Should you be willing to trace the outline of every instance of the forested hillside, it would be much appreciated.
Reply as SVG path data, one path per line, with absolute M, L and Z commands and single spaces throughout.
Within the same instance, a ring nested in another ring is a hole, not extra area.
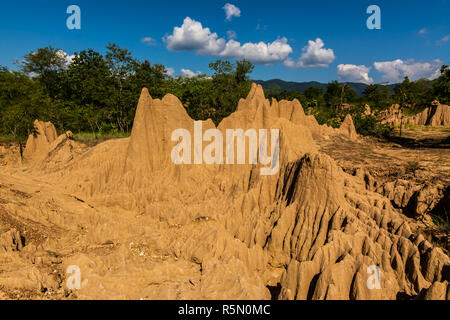
M 316 88 L 320 88 L 326 91 L 327 83 L 323 83 L 315 81 L 304 82 L 300 82 L 286 81 L 278 79 L 273 79 L 265 81 L 261 80 L 256 80 L 255 82 L 262 85 L 264 89 L 278 89 L 284 91 L 297 91 L 303 94 L 307 89 L 311 87 Z M 362 96 L 364 91 L 368 85 L 363 83 L 347 82 L 345 83 L 356 92 L 358 96 Z M 396 85 L 392 84 L 393 85 L 387 85 L 391 90 L 395 89 Z

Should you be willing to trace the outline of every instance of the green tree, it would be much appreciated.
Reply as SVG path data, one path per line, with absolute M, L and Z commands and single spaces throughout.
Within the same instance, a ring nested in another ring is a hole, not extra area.
M 409 79 L 409 77 L 405 77 L 403 82 L 402 83 L 397 85 L 394 90 L 394 97 L 395 101 L 399 103 L 402 107 L 405 107 L 409 105 L 412 105 L 415 100 L 414 90 L 413 87 L 412 83 Z
M 143 62 L 135 61 L 133 63 L 133 71 L 130 77 L 131 82 L 133 87 L 133 91 L 140 93 L 143 87 L 148 88 L 151 95 L 155 98 L 162 98 L 167 92 L 167 82 L 167 72 L 166 68 L 162 65 L 158 64 L 152 65 L 147 59 Z
M 254 66 L 250 61 L 246 60 L 238 60 L 240 61 L 236 61 L 235 76 L 235 78 L 237 85 L 248 82 L 250 80 L 248 76 L 248 75 L 252 73 L 254 69 Z
M 428 107 L 430 103 L 433 99 L 433 91 L 432 82 L 428 79 L 420 79 L 413 82 L 412 85 L 413 98 L 412 105 L 414 108 L 415 113 L 422 111 L 424 108 Z
M 281 89 L 281 87 L 277 84 L 272 84 L 270 87 L 265 89 L 266 94 L 270 97 L 274 97 L 278 95 L 282 92 Z
M 220 60 L 220 59 L 209 64 L 209 68 L 214 71 L 216 77 L 217 76 L 222 76 L 222 77 L 233 74 L 235 69 L 233 64 L 230 61 L 226 60 Z
M 111 72 L 116 88 L 110 97 L 112 108 L 108 111 L 110 112 L 109 117 L 115 122 L 122 133 L 129 130 L 130 125 L 129 112 L 132 108 L 135 101 L 130 86 L 131 86 L 130 77 L 132 73 L 135 62 L 129 50 L 125 48 L 121 48 L 116 43 L 110 44 L 107 45 L 106 62 Z
M 6 68 L 2 68 L 0 72 L 0 133 L 7 135 L 11 135 L 14 140 L 18 142 L 25 139 L 31 131 L 33 127 L 33 121 L 38 118 L 44 118 L 43 110 L 49 105 L 49 100 L 42 86 L 39 82 L 34 81 L 20 72 L 9 72 Z
M 346 84 L 340 84 L 336 81 L 328 83 L 325 94 L 324 93 L 324 98 L 328 106 L 335 107 L 340 106 L 344 103 L 349 103 L 354 101 L 357 97 L 356 92 Z
M 318 87 L 308 87 L 304 92 L 304 96 L 309 100 L 314 100 L 312 99 L 318 100 L 322 98 L 324 94 L 324 93 L 323 89 Z
M 239 61 L 235 64 L 229 61 L 218 60 L 208 65 L 214 71 L 214 75 L 212 77 L 211 90 L 206 94 L 210 97 L 211 107 L 214 111 L 212 118 L 212 120 L 217 124 L 225 117 L 234 112 L 240 99 L 241 98 L 247 95 L 251 85 L 248 75 L 253 71 L 254 67 L 250 62 L 243 60 Z
M 61 50 L 49 46 L 44 48 L 40 48 L 36 51 L 32 51 L 24 56 L 24 60 L 21 64 L 21 68 L 24 73 L 36 77 L 44 86 L 50 97 L 55 98 L 61 93 L 61 76 L 66 68 L 67 64 L 67 55 Z
M 450 104 L 450 70 L 449 66 L 445 65 L 444 64 L 441 68 L 440 73 L 441 71 L 441 76 L 434 82 L 432 86 L 433 92 L 434 97 L 440 101 L 440 103 L 445 104 Z
M 363 93 L 372 109 L 384 109 L 388 107 L 390 103 L 389 98 L 391 89 L 387 86 L 382 85 L 378 84 L 372 84 L 367 86 L 363 92 Z
M 401 84 L 397 85 L 394 91 L 394 97 L 395 101 L 399 104 L 401 112 L 400 131 L 400 136 L 402 136 L 403 120 L 405 109 L 411 106 L 415 99 L 413 87 L 408 77 L 405 77 L 403 82 Z
M 181 78 L 180 80 L 184 89 L 181 99 L 187 109 L 188 113 L 193 119 L 200 120 L 205 120 L 209 118 L 214 120 L 218 120 L 217 116 L 218 112 L 217 108 L 220 107 L 214 97 L 215 91 L 214 85 L 212 81 L 204 76 L 198 76 L 200 77 L 186 78 Z
M 108 110 L 112 104 L 110 98 L 111 92 L 114 88 L 110 78 L 110 70 L 105 60 L 101 54 L 91 49 L 76 53 L 74 59 L 68 70 L 69 94 L 69 101 L 73 103 L 75 119 L 73 119 L 73 124 L 76 124 L 76 128 L 70 127 L 78 131 L 89 130 L 93 130 L 92 123 L 94 123 L 96 130 L 100 130 L 102 122 L 107 121 Z M 85 110 L 92 110 L 86 114 Z
M 316 87 L 309 87 L 304 91 L 304 95 L 306 100 L 305 105 L 309 108 L 318 109 L 316 108 L 322 107 L 320 106 L 325 107 L 326 103 L 324 97 L 324 92 L 322 88 Z

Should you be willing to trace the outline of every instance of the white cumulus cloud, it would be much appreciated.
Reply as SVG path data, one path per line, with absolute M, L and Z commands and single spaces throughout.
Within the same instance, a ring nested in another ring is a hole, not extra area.
M 188 69 L 181 69 L 181 72 L 184 77 L 191 78 L 199 75 L 202 73 L 199 71 L 195 72 Z
M 216 56 L 237 59 L 246 59 L 257 64 L 272 64 L 276 62 L 283 61 L 287 59 L 292 50 L 291 46 L 287 42 L 286 38 L 278 39 L 270 43 L 261 42 L 257 43 L 248 42 L 243 44 L 233 39 L 227 41 L 223 38 L 219 38 L 218 33 L 212 33 L 209 28 L 203 28 L 201 23 L 187 17 L 184 21 L 182 27 L 175 27 L 172 34 L 164 38 L 168 49 L 172 51 L 194 51 L 200 55 Z
M 296 67 L 296 63 L 293 59 L 288 57 L 287 59 L 283 61 L 283 65 L 289 68 L 294 68 Z
M 141 39 L 141 42 L 149 46 L 157 45 L 156 44 L 156 40 L 150 37 L 145 37 Z
M 308 41 L 308 45 L 302 49 L 303 52 L 296 66 L 302 68 L 326 67 L 335 60 L 335 56 L 332 49 L 325 49 L 323 40 L 318 37 L 315 41 L 311 40 Z
M 241 10 L 233 4 L 227 3 L 223 8 L 225 12 L 226 16 L 226 18 L 229 22 L 234 17 L 240 17 L 241 15 Z
M 217 33 L 211 33 L 210 28 L 203 28 L 202 24 L 188 17 L 186 17 L 181 27 L 175 27 L 172 34 L 168 36 L 164 39 L 167 44 L 167 48 L 172 51 L 180 51 L 184 50 L 191 51 L 196 51 L 200 54 L 207 55 L 215 55 L 221 52 L 225 46 L 226 42 L 225 39 L 218 37 Z
M 440 70 L 442 63 L 439 59 L 434 60 L 430 62 L 417 62 L 412 59 L 404 61 L 399 59 L 393 61 L 377 62 L 374 63 L 374 66 L 377 71 L 383 74 L 382 79 L 391 83 L 397 83 L 403 81 L 404 77 L 408 77 L 412 82 L 421 78 L 426 78 L 431 80 L 436 78 L 440 76 Z
M 166 75 L 170 77 L 174 75 L 175 71 L 175 69 L 170 67 L 166 68 Z
M 370 67 L 367 67 L 364 65 L 342 64 L 337 66 L 337 73 L 341 80 L 349 82 L 359 82 L 367 84 L 372 84 L 374 79 L 369 77 Z
M 450 34 L 445 36 L 444 37 L 436 42 L 436 44 L 440 46 L 441 45 L 445 44 L 446 43 L 450 40 Z
M 427 28 L 424 28 L 420 29 L 418 33 L 419 35 L 423 35 L 427 33 L 428 32 Z
M 227 58 L 246 59 L 257 64 L 272 64 L 277 62 L 286 60 L 292 52 L 292 48 L 287 42 L 287 38 L 283 38 L 275 40 L 271 43 L 263 43 L 265 42 L 253 43 L 250 42 L 242 44 L 234 40 L 228 41 L 224 49 L 220 54 L 222 56 Z

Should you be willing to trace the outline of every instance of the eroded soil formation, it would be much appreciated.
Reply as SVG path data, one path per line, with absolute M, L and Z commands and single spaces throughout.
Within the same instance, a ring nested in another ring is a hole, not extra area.
M 260 176 L 261 165 L 173 165 L 170 152 L 177 143 L 170 140 L 173 130 L 184 128 L 193 134 L 194 123 L 176 96 L 168 95 L 161 100 L 152 99 L 145 88 L 141 94 L 131 138 L 105 141 L 92 148 L 73 140 L 70 131 L 58 137 L 52 123 L 35 122 L 36 132 L 30 137 L 21 160 L 18 147 L 0 145 L 0 298 L 69 299 L 450 299 L 450 259 L 444 251 L 449 235 L 436 232 L 428 214 L 438 206 L 448 208 L 449 164 L 449 149 L 409 149 L 395 143 L 383 144 L 357 135 L 350 116 L 339 130 L 319 125 L 313 116 L 306 116 L 299 101 L 267 101 L 260 86 L 253 85 L 248 97 L 240 101 L 237 111 L 220 123 L 218 129 L 225 133 L 226 129 L 280 129 L 280 169 L 274 176 Z M 67 273 L 69 265 L 78 267 L 81 275 L 81 289 L 72 289 L 66 285 L 73 273 Z M 374 266 L 379 269 L 379 286 L 369 285 Z M 216 128 L 212 121 L 203 121 L 203 130 Z

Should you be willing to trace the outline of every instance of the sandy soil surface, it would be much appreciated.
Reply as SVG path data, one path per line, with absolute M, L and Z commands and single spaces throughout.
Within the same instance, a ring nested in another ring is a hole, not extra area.
M 11 299 L 404 299 L 408 298 L 449 299 L 450 259 L 444 251 L 448 235 L 437 230 L 428 216 L 432 209 L 444 205 L 449 183 L 449 149 L 441 144 L 408 140 L 385 142 L 357 136 L 350 117 L 339 130 L 318 125 L 313 117 L 305 115 L 299 101 L 266 101 L 261 87 L 254 85 L 248 97 L 240 102 L 238 110 L 217 127 L 222 132 L 230 128 L 276 128 L 280 130 L 280 167 L 274 176 L 260 176 L 261 165 L 175 165 L 167 160 L 173 145 L 170 134 L 177 128 L 185 128 L 193 134 L 193 123 L 176 97 L 169 95 L 161 100 L 152 99 L 145 89 L 141 95 L 131 138 L 109 140 L 93 146 L 74 141 L 69 132 L 57 137 L 50 123 L 37 122 L 41 135 L 29 137 L 23 162 L 15 146 L 0 146 L 0 299 Z M 381 269 L 380 288 L 375 291 L 367 285 L 368 271 L 372 265 Z M 204 121 L 203 129 L 216 128 L 212 122 Z

